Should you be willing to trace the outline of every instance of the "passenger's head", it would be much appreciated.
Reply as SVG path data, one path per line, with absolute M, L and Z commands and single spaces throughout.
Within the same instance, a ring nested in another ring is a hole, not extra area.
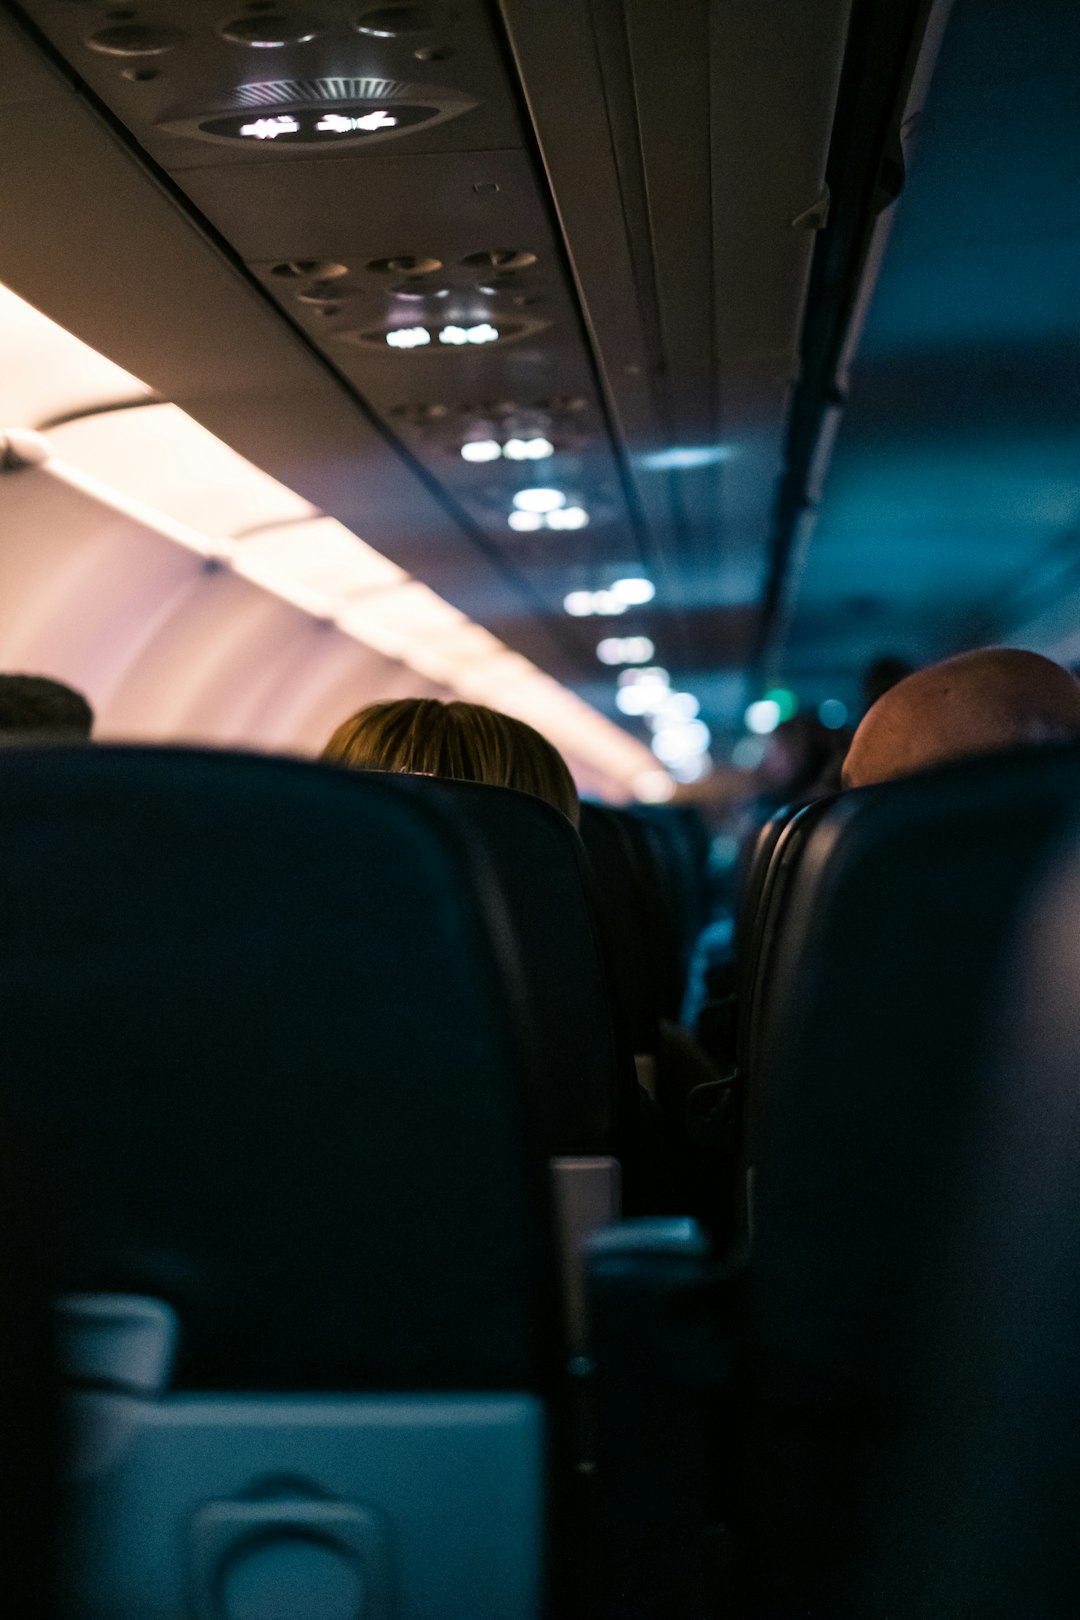
M 832 761 L 838 746 L 837 733 L 828 730 L 813 716 L 801 713 L 779 724 L 768 737 L 763 758 L 757 772 L 757 785 L 767 798 L 778 801 L 794 799 L 814 791 Z
M 1080 683 L 1069 671 L 1039 654 L 1014 649 L 989 648 L 959 655 L 913 674 L 894 686 L 870 709 L 857 730 L 843 768 L 845 786 L 862 786 L 899 777 L 948 761 L 1035 744 L 1080 738 Z
M 571 774 L 560 754 L 541 734 L 522 721 L 483 706 L 460 701 L 446 703 L 435 699 L 404 699 L 373 704 L 357 712 L 336 729 L 323 751 L 323 759 L 360 769 L 417 774 L 478 782 L 520 790 L 548 801 L 577 825 L 581 808 Z
M 909 660 L 893 655 L 882 655 L 872 661 L 863 674 L 862 685 L 863 708 L 864 714 L 882 696 L 894 686 L 915 672 L 915 667 Z
M 86 698 L 69 686 L 48 677 L 22 674 L 0 674 L 0 740 L 34 741 L 40 738 L 58 741 L 84 741 L 90 737 L 94 714 Z

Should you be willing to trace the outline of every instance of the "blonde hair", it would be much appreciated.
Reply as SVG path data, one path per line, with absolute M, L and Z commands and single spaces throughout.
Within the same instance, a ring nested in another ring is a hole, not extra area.
M 365 706 L 338 726 L 324 748 L 322 759 L 360 769 L 428 775 L 512 788 L 546 800 L 577 825 L 580 809 L 576 787 L 562 756 L 540 733 L 520 720 L 483 706 L 461 701 L 443 702 L 436 699 L 404 699 Z

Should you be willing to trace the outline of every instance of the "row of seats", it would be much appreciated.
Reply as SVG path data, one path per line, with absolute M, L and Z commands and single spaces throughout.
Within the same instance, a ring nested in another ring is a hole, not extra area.
M 1080 753 L 1070 746 L 973 761 L 785 810 L 761 831 L 749 869 L 728 986 L 736 1012 L 729 1081 L 736 1172 L 727 1191 L 746 1265 L 737 1518 L 747 1612 L 770 1617 L 1064 1616 L 1075 1611 L 1080 1519 L 1074 1504 L 1077 1312 L 1074 1229 L 1080 1162 L 1076 855 L 1062 855 L 1076 835 Z
M 685 950 L 676 922 L 661 933 L 660 841 L 632 817 L 589 811 L 619 851 L 594 873 L 570 822 L 541 801 L 509 790 L 239 756 L 149 749 L 49 749 L 7 755 L 0 818 L 2 1096 L 13 1134 L 31 1150 L 61 1224 L 62 1362 L 78 1408 L 62 1607 L 83 1617 L 243 1615 L 529 1616 L 603 1602 L 582 1535 L 594 1449 L 583 1437 L 568 1358 L 582 1343 L 580 1284 L 568 1245 L 621 1209 L 647 1208 L 659 1181 L 633 1062 L 642 1030 L 623 973 L 639 975 L 659 1017 L 658 948 Z M 656 907 L 632 938 L 601 930 L 603 888 L 621 904 Z M 678 1222 L 646 1238 L 676 1251 L 700 1240 Z
M 626 857 L 612 894 L 641 918 L 671 878 L 643 882 L 622 817 L 586 816 L 588 860 L 558 813 L 502 790 L 350 773 L 280 761 L 147 750 L 19 752 L 5 761 L 0 813 L 2 1115 L 57 1220 L 65 1376 L 78 1393 L 60 1612 L 88 1617 L 438 1616 L 924 1620 L 943 1615 L 1071 1617 L 1078 1585 L 1075 1205 L 1078 1179 L 1077 814 L 1080 750 L 1048 747 L 852 792 L 797 810 L 763 835 L 739 930 L 737 1067 L 721 1082 L 723 1139 L 698 1134 L 717 1209 L 730 1204 L 736 1241 L 723 1247 L 687 1218 L 621 1220 L 585 1238 L 586 1292 L 558 1237 L 585 1208 L 574 1239 L 614 1202 L 568 1199 L 565 1186 L 623 1165 L 647 1204 L 650 1114 L 637 1097 L 631 1060 L 652 1031 L 661 1050 L 664 996 L 643 962 L 665 936 L 639 933 L 634 953 L 605 905 L 604 860 Z

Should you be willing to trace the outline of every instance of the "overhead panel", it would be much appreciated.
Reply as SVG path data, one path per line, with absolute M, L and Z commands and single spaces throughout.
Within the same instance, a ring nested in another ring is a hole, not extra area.
M 582 301 L 638 502 L 690 617 L 685 656 L 704 665 L 743 659 L 763 578 L 772 498 L 781 472 L 789 392 L 797 375 L 799 340 L 815 232 L 826 216 L 825 170 L 851 0 L 779 0 L 763 7 L 758 0 L 688 0 L 664 7 L 648 0 L 501 0 L 513 48 L 559 210 Z
M 76 73 L 174 183 L 277 307 L 377 422 L 386 442 L 402 449 L 446 505 L 445 521 L 426 524 L 408 538 L 408 566 L 515 643 L 571 681 L 592 658 L 592 637 L 561 613 L 569 589 L 601 589 L 620 573 L 641 572 L 641 533 L 628 510 L 571 285 L 490 19 L 480 0 L 402 6 L 330 0 L 277 7 L 223 5 L 217 0 L 146 0 L 136 8 L 102 8 L 59 0 L 30 0 L 23 9 Z M 483 600 L 453 573 L 467 568 L 454 519 L 484 555 L 499 558 L 526 589 L 492 588 Z M 549 513 L 516 508 L 513 497 L 534 486 L 555 488 L 560 504 Z M 366 533 L 362 487 L 351 519 Z

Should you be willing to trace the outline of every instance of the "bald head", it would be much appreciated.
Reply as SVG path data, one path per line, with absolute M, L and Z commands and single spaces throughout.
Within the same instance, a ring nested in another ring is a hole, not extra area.
M 854 788 L 899 777 L 948 761 L 1035 744 L 1080 738 L 1080 683 L 1068 670 L 1038 654 L 1012 649 L 990 648 L 959 655 L 909 676 L 890 689 L 871 708 L 856 731 L 843 769 L 844 785 Z

